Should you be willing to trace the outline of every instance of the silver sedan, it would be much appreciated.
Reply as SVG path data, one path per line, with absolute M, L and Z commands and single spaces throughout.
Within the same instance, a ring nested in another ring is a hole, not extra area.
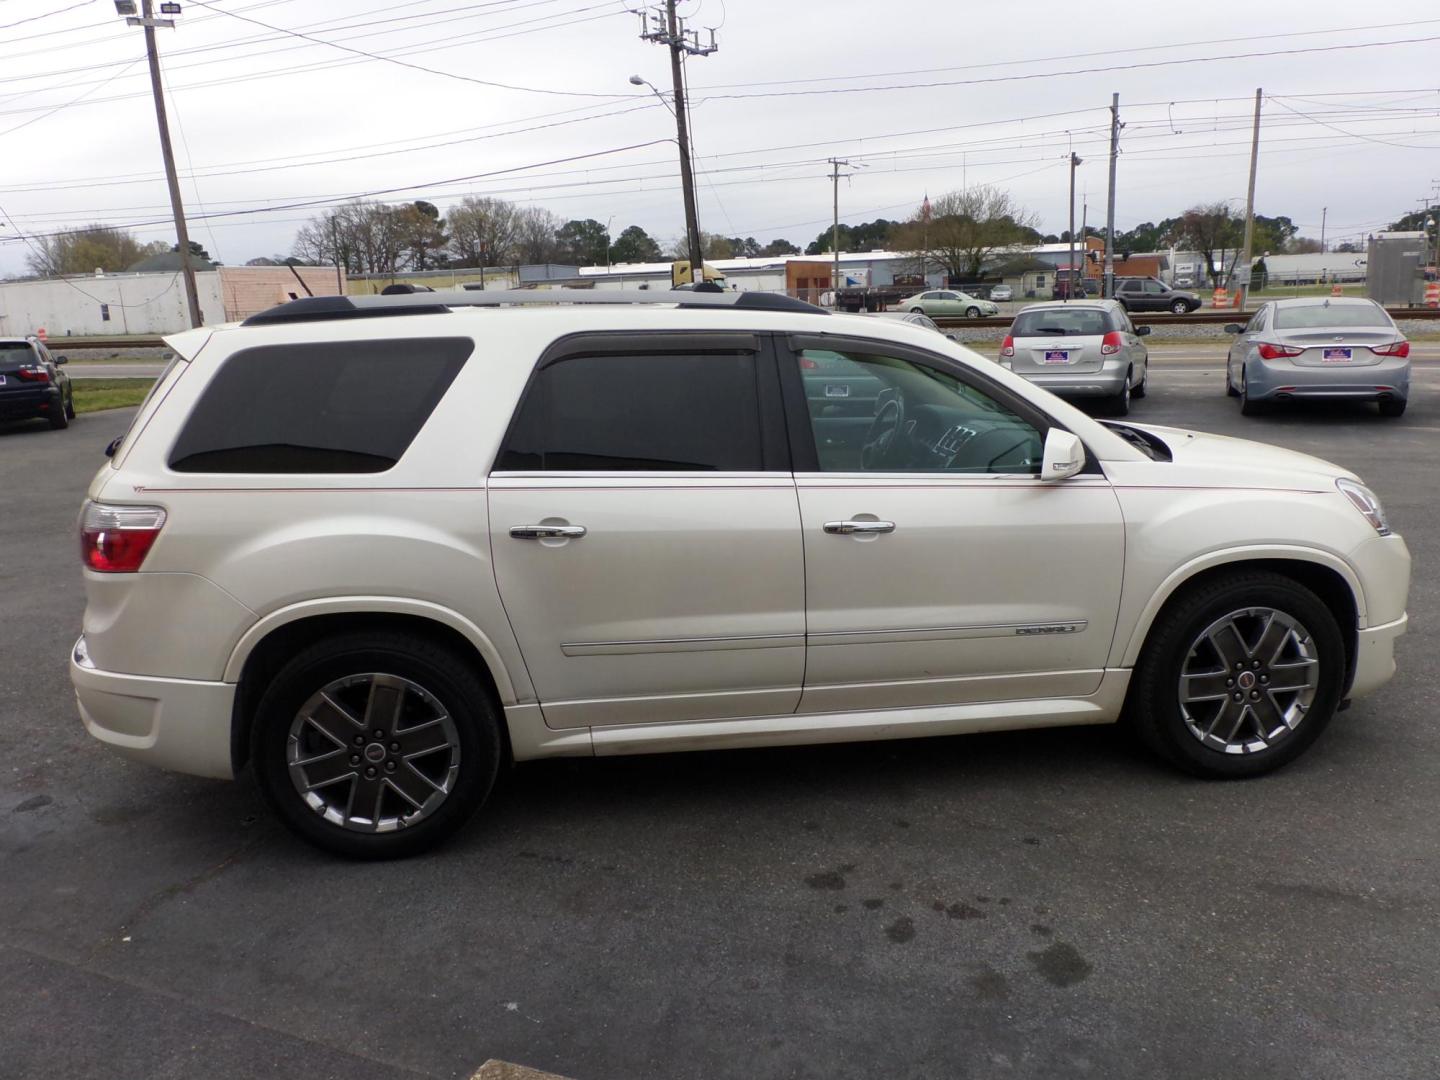
M 1225 331 L 1237 335 L 1227 357 L 1226 393 L 1241 398 L 1242 413 L 1252 416 L 1272 402 L 1307 399 L 1376 401 L 1382 416 L 1398 417 L 1404 413 L 1408 400 L 1410 377 L 1409 343 L 1381 306 L 1370 300 L 1358 298 L 1289 298 L 1263 304 L 1247 325 L 1230 324 Z

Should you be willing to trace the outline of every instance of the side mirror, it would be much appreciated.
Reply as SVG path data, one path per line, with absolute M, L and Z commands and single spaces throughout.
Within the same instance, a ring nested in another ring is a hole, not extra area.
M 1080 439 L 1074 433 L 1053 426 L 1046 435 L 1043 452 L 1040 479 L 1047 482 L 1066 479 L 1079 473 L 1085 465 L 1085 449 Z
M 1244 332 L 1244 327 L 1240 324 L 1234 323 L 1224 325 L 1224 332 L 1228 334 L 1240 334 Z
M 63 365 L 68 363 L 68 357 L 63 355 L 62 355 L 52 357 L 54 363 L 57 365 Z
M 1137 337 L 1149 336 L 1152 332 L 1152 327 L 1148 325 L 1143 325 L 1135 328 L 1135 333 Z

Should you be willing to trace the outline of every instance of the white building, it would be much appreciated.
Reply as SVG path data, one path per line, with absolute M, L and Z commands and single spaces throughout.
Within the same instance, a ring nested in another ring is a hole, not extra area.
M 52 342 L 68 336 L 158 335 L 189 328 L 188 308 L 180 273 L 113 274 L 8 282 L 0 281 L 0 335 L 25 335 L 44 330 Z M 205 324 L 235 321 L 306 293 L 332 295 L 344 292 L 344 274 L 331 267 L 279 267 L 225 267 L 196 273 L 197 291 Z

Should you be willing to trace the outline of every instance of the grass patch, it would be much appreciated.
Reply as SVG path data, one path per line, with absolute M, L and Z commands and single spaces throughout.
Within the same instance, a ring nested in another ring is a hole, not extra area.
M 154 383 L 154 378 L 124 378 L 120 379 L 74 379 L 72 383 L 74 405 L 77 413 L 85 413 L 136 406 L 140 404 Z

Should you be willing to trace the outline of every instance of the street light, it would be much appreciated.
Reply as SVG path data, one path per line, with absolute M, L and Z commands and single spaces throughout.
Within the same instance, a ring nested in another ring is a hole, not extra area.
M 698 221 L 697 200 L 678 65 L 676 60 L 676 79 L 673 104 L 655 86 L 638 74 L 633 74 L 628 78 L 631 85 L 648 87 L 674 117 L 677 125 L 677 143 L 686 221 L 686 246 L 689 258 L 692 283 L 699 284 L 704 280 L 703 252 Z
M 650 82 L 637 74 L 632 74 L 629 78 L 629 83 L 636 86 L 644 86 L 649 88 L 652 92 L 668 110 L 674 115 L 674 111 L 673 107 L 667 98 Z

